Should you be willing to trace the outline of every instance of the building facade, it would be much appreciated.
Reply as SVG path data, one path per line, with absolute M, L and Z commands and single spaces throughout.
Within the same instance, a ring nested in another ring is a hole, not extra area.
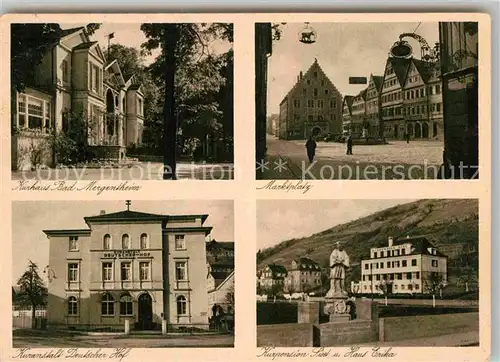
M 209 313 L 212 317 L 221 311 L 227 315 L 234 315 L 234 300 L 229 300 L 230 296 L 234 296 L 234 242 L 220 242 L 213 240 L 206 243 L 207 263 L 208 272 L 207 277 L 208 299 L 208 309 Z
M 366 94 L 368 90 L 364 89 L 354 97 L 352 101 L 351 112 L 351 135 L 355 138 L 360 138 L 366 135 L 365 127 L 366 113 Z
M 341 110 L 342 97 L 340 93 L 324 72 L 316 59 L 305 73 L 300 72 L 298 76 L 295 84 L 280 103 L 279 128 L 279 139 L 305 139 L 312 135 L 315 136 L 325 135 L 329 133 L 340 134 L 342 127 L 342 108 Z
M 358 292 L 362 294 L 377 293 L 382 293 L 382 286 L 387 287 L 387 294 L 428 293 L 428 289 L 431 282 L 438 279 L 443 283 L 447 283 L 447 257 L 438 250 L 433 244 L 423 237 L 414 238 L 410 237 L 394 240 L 391 236 L 386 247 L 370 248 L 370 258 L 361 260 L 361 279 Z
M 366 92 L 366 107 L 365 105 L 366 113 L 365 119 L 366 131 L 366 137 L 377 137 L 381 136 L 381 92 L 383 81 L 383 77 L 371 74 Z
M 342 104 L 342 130 L 343 128 L 342 134 L 345 136 L 350 134 L 352 129 L 353 129 L 352 122 L 352 105 L 353 99 L 354 97 L 350 95 L 346 95 L 343 99 Z
M 195 325 L 208 326 L 208 296 L 206 284 L 206 237 L 211 231 L 211 227 L 203 226 L 208 215 L 159 215 L 127 210 L 108 214 L 101 210 L 101 215 L 84 218 L 88 228 L 74 230 L 61 229 L 44 231 L 50 241 L 49 266 L 55 277 L 49 282 L 47 316 L 49 326 L 88 326 L 121 328 L 127 319 L 135 329 L 156 329 L 164 319 L 171 327 Z
M 384 131 L 383 136 L 387 138 L 403 138 L 405 132 L 405 128 L 403 112 L 403 104 L 402 89 L 404 85 L 405 79 L 410 62 L 410 59 L 390 57 L 386 60 L 386 64 L 381 92 L 381 98 L 382 116 Z
M 274 288 L 277 291 L 283 291 L 285 278 L 287 275 L 287 270 L 284 266 L 276 264 L 267 264 L 259 273 L 258 284 L 263 291 L 269 290 Z
M 321 268 L 316 262 L 308 258 L 303 257 L 292 261 L 290 267 L 287 272 L 287 275 L 284 281 L 284 291 L 291 293 L 307 292 L 321 286 Z
M 144 96 L 141 88 L 134 76 L 128 79 L 124 78 L 117 61 L 106 58 L 97 41 L 92 41 L 84 27 L 62 30 L 58 41 L 46 48 L 40 64 L 36 66 L 34 84 L 29 84 L 22 93 L 17 92 L 13 111 L 12 158 L 12 170 L 23 169 L 34 166 L 33 152 L 41 153 L 37 162 L 50 166 L 56 161 L 53 149 L 42 146 L 47 145 L 52 134 L 73 131 L 83 132 L 90 151 L 91 157 L 100 158 L 122 159 L 125 155 L 126 146 L 141 144 L 144 124 Z M 78 119 L 84 126 L 76 125 Z

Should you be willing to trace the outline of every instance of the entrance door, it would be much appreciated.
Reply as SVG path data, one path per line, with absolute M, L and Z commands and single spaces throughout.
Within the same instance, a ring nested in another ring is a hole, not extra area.
M 394 138 L 398 138 L 398 126 L 396 125 L 394 125 Z
M 138 302 L 138 320 L 139 328 L 144 330 L 153 328 L 152 317 L 152 299 L 150 295 L 145 293 L 139 297 Z

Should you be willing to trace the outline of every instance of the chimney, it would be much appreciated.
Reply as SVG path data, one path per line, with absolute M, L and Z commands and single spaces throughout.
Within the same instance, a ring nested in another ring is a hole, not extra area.
M 106 211 L 105 210 L 101 210 L 100 213 L 101 216 L 106 214 Z
M 388 245 L 389 247 L 393 246 L 393 238 L 394 237 L 390 236 L 388 238 Z
M 303 76 L 303 72 L 301 70 L 299 74 L 299 79 L 301 80 Z

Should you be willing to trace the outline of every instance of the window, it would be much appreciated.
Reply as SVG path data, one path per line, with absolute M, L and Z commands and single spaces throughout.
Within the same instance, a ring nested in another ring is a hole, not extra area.
M 78 302 L 76 298 L 77 297 L 72 296 L 68 298 L 68 315 L 73 316 L 78 315 Z
M 46 131 L 50 124 L 50 106 L 49 102 L 26 95 L 28 108 L 27 107 L 28 115 L 28 128 L 33 129 L 37 129 L 41 130 L 45 127 Z M 20 116 L 19 120 L 20 126 L 22 122 L 26 127 L 26 120 L 23 123 Z M 18 106 L 21 108 L 21 105 Z
M 318 108 L 323 108 L 323 100 L 318 100 L 317 103 Z
M 148 240 L 148 235 L 146 233 L 142 233 L 140 239 L 140 248 L 143 249 L 148 249 L 149 245 Z
M 308 122 L 313 122 L 313 116 L 312 115 L 308 115 Z
M 180 296 L 178 296 L 176 300 L 177 304 L 177 314 L 180 315 L 186 315 L 187 313 L 187 303 L 186 298 L 182 295 Z
M 70 236 L 69 239 L 69 251 L 77 251 L 78 249 L 78 237 L 76 236 Z
M 325 95 L 328 95 L 329 94 L 329 90 L 327 89 L 325 89 L 324 92 Z
M 313 108 L 314 106 L 314 101 L 312 100 L 308 100 L 308 107 Z
M 440 94 L 441 93 L 440 89 L 440 85 L 437 85 L 435 86 L 436 94 Z
M 122 262 L 121 265 L 121 280 L 124 281 L 129 281 L 132 279 L 131 276 L 131 263 L 129 262 Z
M 68 281 L 71 282 L 75 282 L 79 280 L 78 275 L 79 266 L 78 263 L 69 263 L 68 266 Z
M 175 270 L 176 280 L 180 281 L 184 281 L 187 280 L 186 266 L 186 262 L 176 262 L 175 265 Z
M 374 252 L 374 258 L 377 258 L 377 252 Z M 377 266 L 378 268 L 378 263 Z
M 383 258 L 384 256 L 384 251 L 381 251 L 380 253 L 380 257 Z
M 441 103 L 437 103 L 436 106 L 436 111 L 439 112 L 441 111 Z
M 112 246 L 111 243 L 111 236 L 109 234 L 105 234 L 103 240 L 103 249 L 106 250 L 110 250 Z
M 63 82 L 69 82 L 69 66 L 67 61 L 65 60 L 63 60 L 62 65 L 62 74 Z
M 404 255 L 406 254 L 406 250 L 405 249 L 401 249 L 401 254 Z M 406 266 L 406 260 L 403 262 L 405 264 L 402 266 Z
M 317 78 L 317 72 L 316 71 L 312 74 L 314 74 L 314 78 Z
M 123 236 L 122 234 L 122 249 L 130 249 L 131 247 L 130 242 L 130 238 L 128 234 L 124 234 Z
M 438 267 L 438 260 L 432 260 L 431 263 L 432 267 Z
M 400 280 L 402 280 L 403 279 L 402 274 L 403 273 L 397 273 L 396 276 L 397 274 L 397 279 Z
M 310 81 L 311 80 L 307 79 L 307 84 L 310 85 Z
M 394 285 L 394 289 L 397 290 L 398 285 Z
M 420 279 L 420 272 L 416 272 L 415 275 L 415 279 Z
M 303 96 L 306 96 L 307 94 L 307 90 L 305 87 L 303 90 Z
M 405 289 L 405 285 L 403 283 L 401 286 L 401 290 L 404 290 Z
M 417 266 L 417 259 L 412 259 L 412 266 Z
M 101 314 L 104 316 L 113 316 L 114 314 L 114 300 L 112 296 L 108 293 L 107 293 L 102 297 L 101 302 Z
M 186 248 L 185 239 L 185 235 L 175 235 L 175 249 L 178 250 L 185 250 Z
M 380 274 L 376 274 L 376 280 L 379 281 L 380 281 Z
M 365 264 L 365 270 L 368 270 L 369 268 L 368 264 Z
M 113 264 L 110 262 L 104 262 L 102 265 L 102 280 L 105 281 L 112 281 L 113 279 Z
M 313 92 L 315 97 L 318 96 L 318 89 L 316 88 L 314 88 L 314 92 Z
M 406 274 L 406 278 L 407 280 L 411 280 L 412 276 L 412 273 L 411 272 L 407 272 Z
M 150 280 L 150 263 L 148 262 L 140 262 L 139 264 L 140 276 L 140 280 Z
M 415 290 L 419 290 L 419 286 L 417 283 L 415 286 Z
M 133 315 L 133 300 L 129 293 L 123 294 L 120 298 L 120 315 Z

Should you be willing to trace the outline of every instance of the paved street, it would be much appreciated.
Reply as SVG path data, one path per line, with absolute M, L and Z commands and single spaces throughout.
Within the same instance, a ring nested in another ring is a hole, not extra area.
M 66 348 L 73 347 L 102 348 L 139 348 L 192 347 L 232 347 L 234 344 L 234 335 L 213 335 L 209 334 L 205 335 L 169 336 L 141 334 L 133 335 L 94 335 L 72 334 L 47 331 L 15 330 L 13 333 L 13 348 L 41 348 L 54 347 Z
M 318 142 L 314 164 L 309 164 L 306 153 L 305 141 L 285 141 L 269 136 L 267 142 L 268 168 L 264 173 L 261 179 L 355 179 L 435 179 L 442 159 L 443 144 L 439 141 L 411 141 L 407 144 L 403 141 L 391 141 L 386 145 L 353 145 L 353 155 L 346 155 L 346 144 L 331 142 Z M 279 165 L 286 162 L 286 168 Z
M 31 180 L 35 179 L 40 180 L 162 180 L 163 168 L 163 164 L 156 162 L 140 162 L 130 167 L 114 168 L 109 167 L 84 169 L 80 168 L 56 169 L 41 169 L 36 171 L 12 172 L 12 180 Z M 177 175 L 178 179 L 189 179 L 228 180 L 234 178 L 234 172 L 233 165 L 225 163 L 217 164 L 207 164 L 179 163 L 177 166 Z

